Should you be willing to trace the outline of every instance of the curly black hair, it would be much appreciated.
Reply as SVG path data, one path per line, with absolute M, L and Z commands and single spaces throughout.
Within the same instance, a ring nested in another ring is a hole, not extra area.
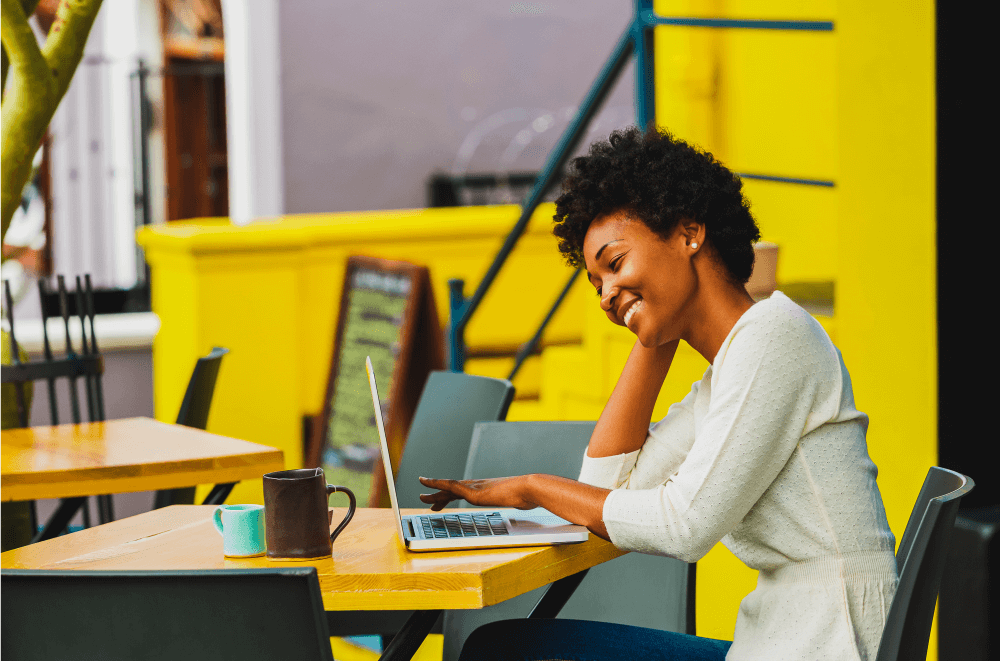
M 742 191 L 742 181 L 707 152 L 698 149 L 662 130 L 631 127 L 613 132 L 609 139 L 593 143 L 587 155 L 573 159 L 556 206 L 554 234 L 559 238 L 559 250 L 572 266 L 584 266 L 583 241 L 591 222 L 606 214 L 624 210 L 661 236 L 668 237 L 681 219 L 690 219 L 705 224 L 707 243 L 714 248 L 733 280 L 741 284 L 749 280 L 754 262 L 753 245 L 761 236 Z

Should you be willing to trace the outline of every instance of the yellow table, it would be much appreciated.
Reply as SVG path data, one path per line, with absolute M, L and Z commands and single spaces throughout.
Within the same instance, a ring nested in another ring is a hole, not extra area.
M 584 543 L 555 546 L 421 553 L 410 553 L 399 543 L 391 509 L 358 509 L 353 520 L 335 542 L 332 557 L 314 561 L 276 562 L 263 557 L 233 560 L 223 557 L 223 541 L 211 522 L 214 507 L 193 505 L 167 507 L 3 553 L 0 558 L 2 569 L 87 570 L 177 570 L 253 568 L 302 565 L 317 567 L 324 608 L 328 611 L 418 611 L 399 635 L 410 637 L 412 650 L 425 637 L 442 609 L 476 609 L 492 605 L 573 575 L 624 554 L 609 543 L 594 536 Z M 333 526 L 342 519 L 347 510 L 333 509 Z M 409 514 L 426 510 L 403 510 Z M 410 627 L 418 615 L 421 621 Z
M 297 561 L 293 564 L 317 567 L 326 611 L 381 610 L 473 609 L 493 605 L 619 556 L 624 553 L 595 535 L 585 543 L 554 546 L 419 553 L 408 552 L 398 540 L 391 509 L 360 509 L 335 543 L 332 558 L 310 561 Z M 292 564 L 263 558 L 231 559 L 223 557 L 223 540 L 210 521 L 214 506 L 178 505 L 148 512 L 3 553 L 0 558 L 2 568 L 108 570 L 167 570 L 257 568 Z M 341 521 L 347 510 L 334 508 L 333 523 Z M 427 512 L 423 510 L 403 510 L 403 514 Z
M 282 450 L 178 425 L 162 423 L 148 418 L 131 418 L 102 422 L 2 430 L 2 487 L 0 491 L 3 501 L 61 498 L 188 487 L 200 484 L 236 482 L 243 479 L 259 479 L 264 473 L 284 469 Z
M 148 418 L 130 418 L 103 422 L 3 430 L 2 438 L 2 468 L 0 494 L 2 501 L 26 501 L 47 498 L 59 498 L 63 501 L 40 533 L 33 534 L 32 542 L 52 538 L 64 529 L 88 496 L 128 492 L 181 488 L 210 483 L 216 485 L 205 502 L 222 502 L 237 482 L 244 479 L 259 479 L 265 473 L 284 469 L 282 450 L 178 425 L 162 423 Z

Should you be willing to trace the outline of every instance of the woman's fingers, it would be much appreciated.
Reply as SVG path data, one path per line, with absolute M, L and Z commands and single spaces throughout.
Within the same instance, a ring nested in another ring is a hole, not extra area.
M 453 491 L 455 486 L 460 486 L 462 482 L 452 479 L 443 479 L 420 477 L 419 480 L 422 485 L 441 490 Z
M 420 500 L 426 504 L 430 504 L 433 511 L 439 511 L 452 501 L 464 498 L 459 492 L 460 483 L 456 480 L 428 478 L 420 477 L 419 480 L 423 485 L 431 488 L 438 489 L 437 493 L 420 495 Z
M 450 502 L 459 499 L 448 492 L 438 492 L 433 494 L 421 494 L 419 499 L 423 502 L 429 504 Z

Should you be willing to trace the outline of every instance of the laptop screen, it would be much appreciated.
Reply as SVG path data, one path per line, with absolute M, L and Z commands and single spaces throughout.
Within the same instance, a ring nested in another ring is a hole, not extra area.
M 377 427 L 380 439 L 381 454 L 389 496 L 393 508 L 397 531 L 401 543 L 405 546 L 405 539 L 402 527 L 400 513 L 397 501 L 391 464 L 382 414 L 374 372 L 369 355 L 366 359 L 366 368 L 369 378 Z

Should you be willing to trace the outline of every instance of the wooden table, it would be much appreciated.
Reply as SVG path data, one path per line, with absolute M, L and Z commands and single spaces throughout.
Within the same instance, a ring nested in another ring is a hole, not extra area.
M 284 469 L 283 451 L 277 449 L 184 426 L 164 423 L 147 418 L 131 418 L 103 422 L 3 430 L 2 435 L 2 485 L 0 495 L 3 501 L 22 501 L 46 498 L 65 499 L 40 539 L 60 533 L 87 496 L 189 487 L 209 483 L 221 485 L 210 497 L 221 502 L 235 483 L 243 479 L 258 479 L 265 473 Z
M 244 479 L 260 478 L 264 473 L 284 469 L 283 452 L 278 449 L 178 425 L 164 423 L 147 418 L 132 418 L 102 422 L 2 430 L 2 501 L 8 501 L 81 496 L 178 488 L 211 483 L 235 482 Z
M 352 522 L 335 542 L 332 557 L 316 561 L 276 562 L 264 558 L 230 559 L 223 557 L 222 538 L 211 523 L 212 506 L 171 506 L 13 550 L 0 555 L 1 568 L 68 570 L 161 570 L 254 568 L 295 565 L 316 566 L 325 610 L 341 612 L 392 610 L 415 610 L 422 620 L 399 635 L 410 638 L 410 646 L 415 650 L 443 609 L 476 609 L 495 604 L 578 573 L 624 553 L 594 535 L 585 543 L 540 547 L 420 553 L 410 553 L 399 543 L 391 509 L 358 509 Z M 333 509 L 334 526 L 342 519 L 347 510 Z M 404 510 L 403 513 L 419 513 L 427 510 Z

